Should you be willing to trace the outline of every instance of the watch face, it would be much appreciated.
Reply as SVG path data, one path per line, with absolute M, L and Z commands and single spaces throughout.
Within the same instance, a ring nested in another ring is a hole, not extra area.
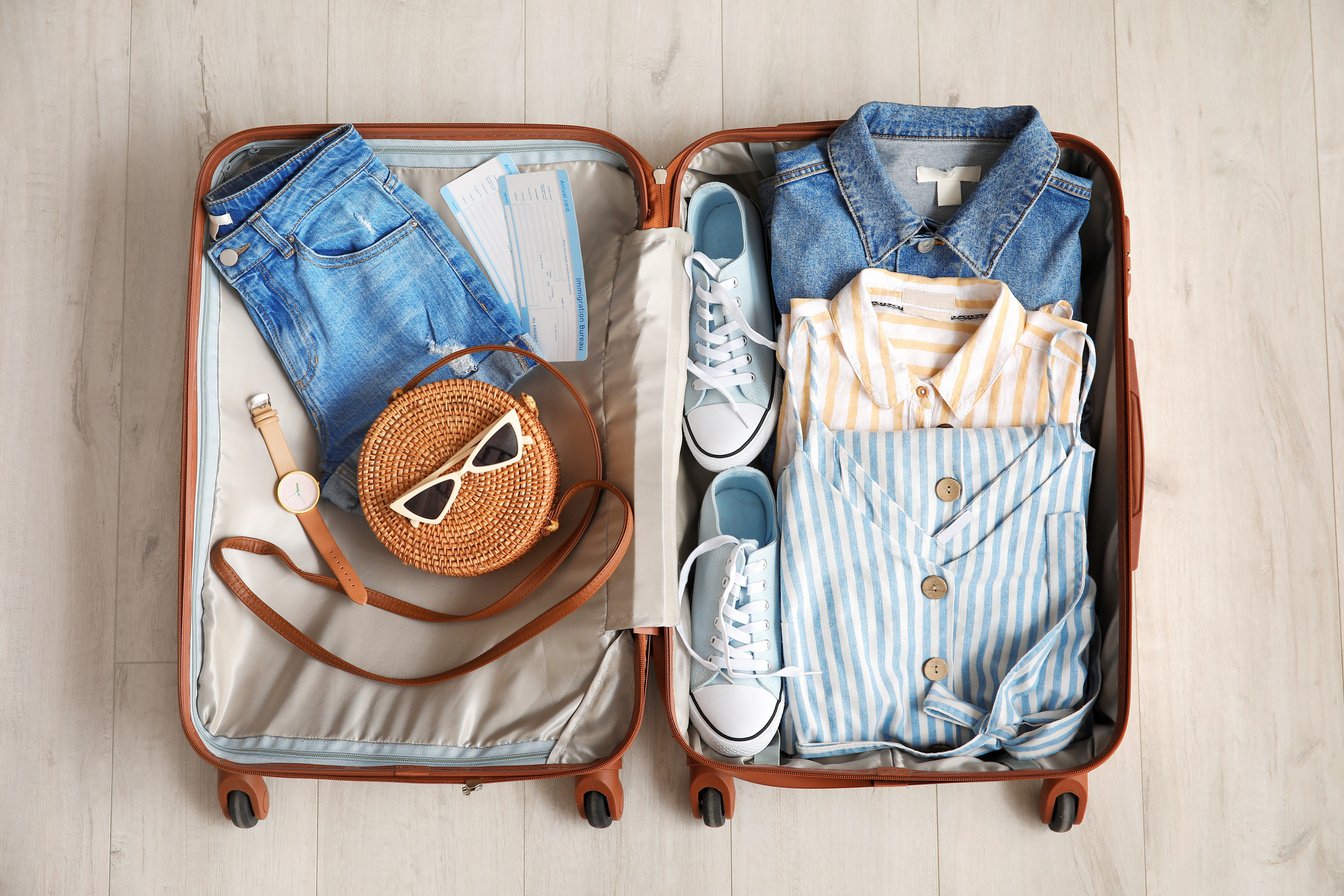
M 312 475 L 302 470 L 296 470 L 288 473 L 279 480 L 276 487 L 276 498 L 283 509 L 295 514 L 304 513 L 314 508 L 318 502 L 320 496 L 318 483 Z

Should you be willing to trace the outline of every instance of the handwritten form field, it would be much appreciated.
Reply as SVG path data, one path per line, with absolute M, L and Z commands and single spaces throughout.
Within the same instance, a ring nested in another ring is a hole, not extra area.
M 524 328 L 530 331 L 546 359 L 558 361 L 586 359 L 588 334 L 585 281 L 574 204 L 567 173 L 559 169 L 504 176 L 498 180 L 512 247 L 515 281 Z

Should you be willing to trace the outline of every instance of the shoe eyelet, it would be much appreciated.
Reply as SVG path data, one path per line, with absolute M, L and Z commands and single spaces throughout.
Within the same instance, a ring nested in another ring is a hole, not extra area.
M 757 377 L 755 373 L 751 373 L 749 382 L 755 383 L 754 382 L 756 381 Z
M 745 357 L 746 361 L 748 364 L 752 363 L 753 357 L 751 353 L 747 353 Z

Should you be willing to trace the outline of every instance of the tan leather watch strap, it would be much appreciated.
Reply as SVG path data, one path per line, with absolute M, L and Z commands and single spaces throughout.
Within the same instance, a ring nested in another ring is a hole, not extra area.
M 367 590 L 357 574 L 340 549 L 325 521 L 315 506 L 304 512 L 295 514 L 307 535 L 336 577 L 342 591 L 357 604 L 366 604 L 368 600 Z M 254 425 L 260 432 L 279 478 L 299 469 L 280 427 L 278 412 L 267 402 L 257 405 L 249 405 Z
M 318 510 L 314 508 L 306 512 L 296 515 L 308 536 L 338 580 L 341 588 L 347 596 L 357 604 L 363 605 L 368 602 L 368 591 L 357 574 L 340 549 L 327 525 Z
M 211 566 L 241 602 L 279 635 L 314 658 L 330 666 L 373 681 L 402 686 L 425 686 L 460 677 L 491 663 L 535 637 L 581 607 L 609 580 L 628 550 L 632 537 L 634 518 L 630 502 L 621 491 L 603 480 L 588 480 L 573 485 L 558 502 L 555 517 L 581 491 L 594 489 L 615 495 L 622 507 L 622 527 L 618 538 L 602 565 L 582 586 L 474 658 L 442 672 L 414 678 L 399 678 L 368 671 L 330 652 L 286 620 L 250 589 L 223 556 L 226 549 L 278 557 L 288 568 L 306 580 L 333 591 L 343 590 L 337 579 L 301 570 L 279 546 L 257 538 L 233 537 L 220 540 L 211 548 Z M 507 596 L 481 610 L 466 614 L 441 613 L 373 590 L 368 592 L 368 605 L 399 616 L 429 622 L 452 622 L 469 621 L 493 616 L 514 605 L 548 577 L 559 563 L 554 552 Z M 580 535 L 587 526 L 580 526 Z
M 295 461 L 280 427 L 278 412 L 268 403 L 258 406 L 250 407 L 253 423 L 261 434 L 278 476 L 281 477 L 299 468 Z

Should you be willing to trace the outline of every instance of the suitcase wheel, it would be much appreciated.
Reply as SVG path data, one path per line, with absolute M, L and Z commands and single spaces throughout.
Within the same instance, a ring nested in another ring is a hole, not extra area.
M 227 796 L 228 814 L 231 822 L 237 827 L 243 829 L 249 829 L 255 826 L 258 821 L 253 809 L 250 797 L 247 793 L 239 790 L 234 790 L 229 792 Z
M 609 827 L 612 823 L 612 817 L 605 794 L 595 791 L 588 791 L 584 794 L 583 805 L 584 814 L 588 822 L 593 828 L 602 829 Z
M 1050 830 L 1061 833 L 1068 832 L 1073 826 L 1077 815 L 1078 805 L 1078 798 L 1076 794 L 1070 793 L 1063 793 L 1055 799 L 1049 824 Z
M 706 826 L 713 828 L 723 827 L 725 821 L 724 796 L 718 789 L 711 787 L 705 787 L 700 790 L 698 796 L 699 815 Z
M 1061 778 L 1046 779 L 1042 781 L 1038 806 L 1040 820 L 1053 831 L 1063 833 L 1084 822 L 1088 804 L 1088 783 L 1086 774 L 1077 774 Z
M 593 828 L 604 829 L 610 826 L 614 820 L 620 820 L 623 813 L 623 789 L 619 778 L 620 762 L 618 760 L 607 767 L 577 777 L 575 784 L 575 796 L 578 809 Z
M 702 820 L 706 826 L 713 828 L 722 827 L 726 820 L 734 817 L 735 801 L 735 791 L 734 778 L 690 759 L 689 764 L 691 773 L 688 791 L 692 814 Z
M 269 815 L 269 792 L 263 777 L 220 770 L 217 776 L 217 795 L 222 813 L 236 828 L 249 829 Z

